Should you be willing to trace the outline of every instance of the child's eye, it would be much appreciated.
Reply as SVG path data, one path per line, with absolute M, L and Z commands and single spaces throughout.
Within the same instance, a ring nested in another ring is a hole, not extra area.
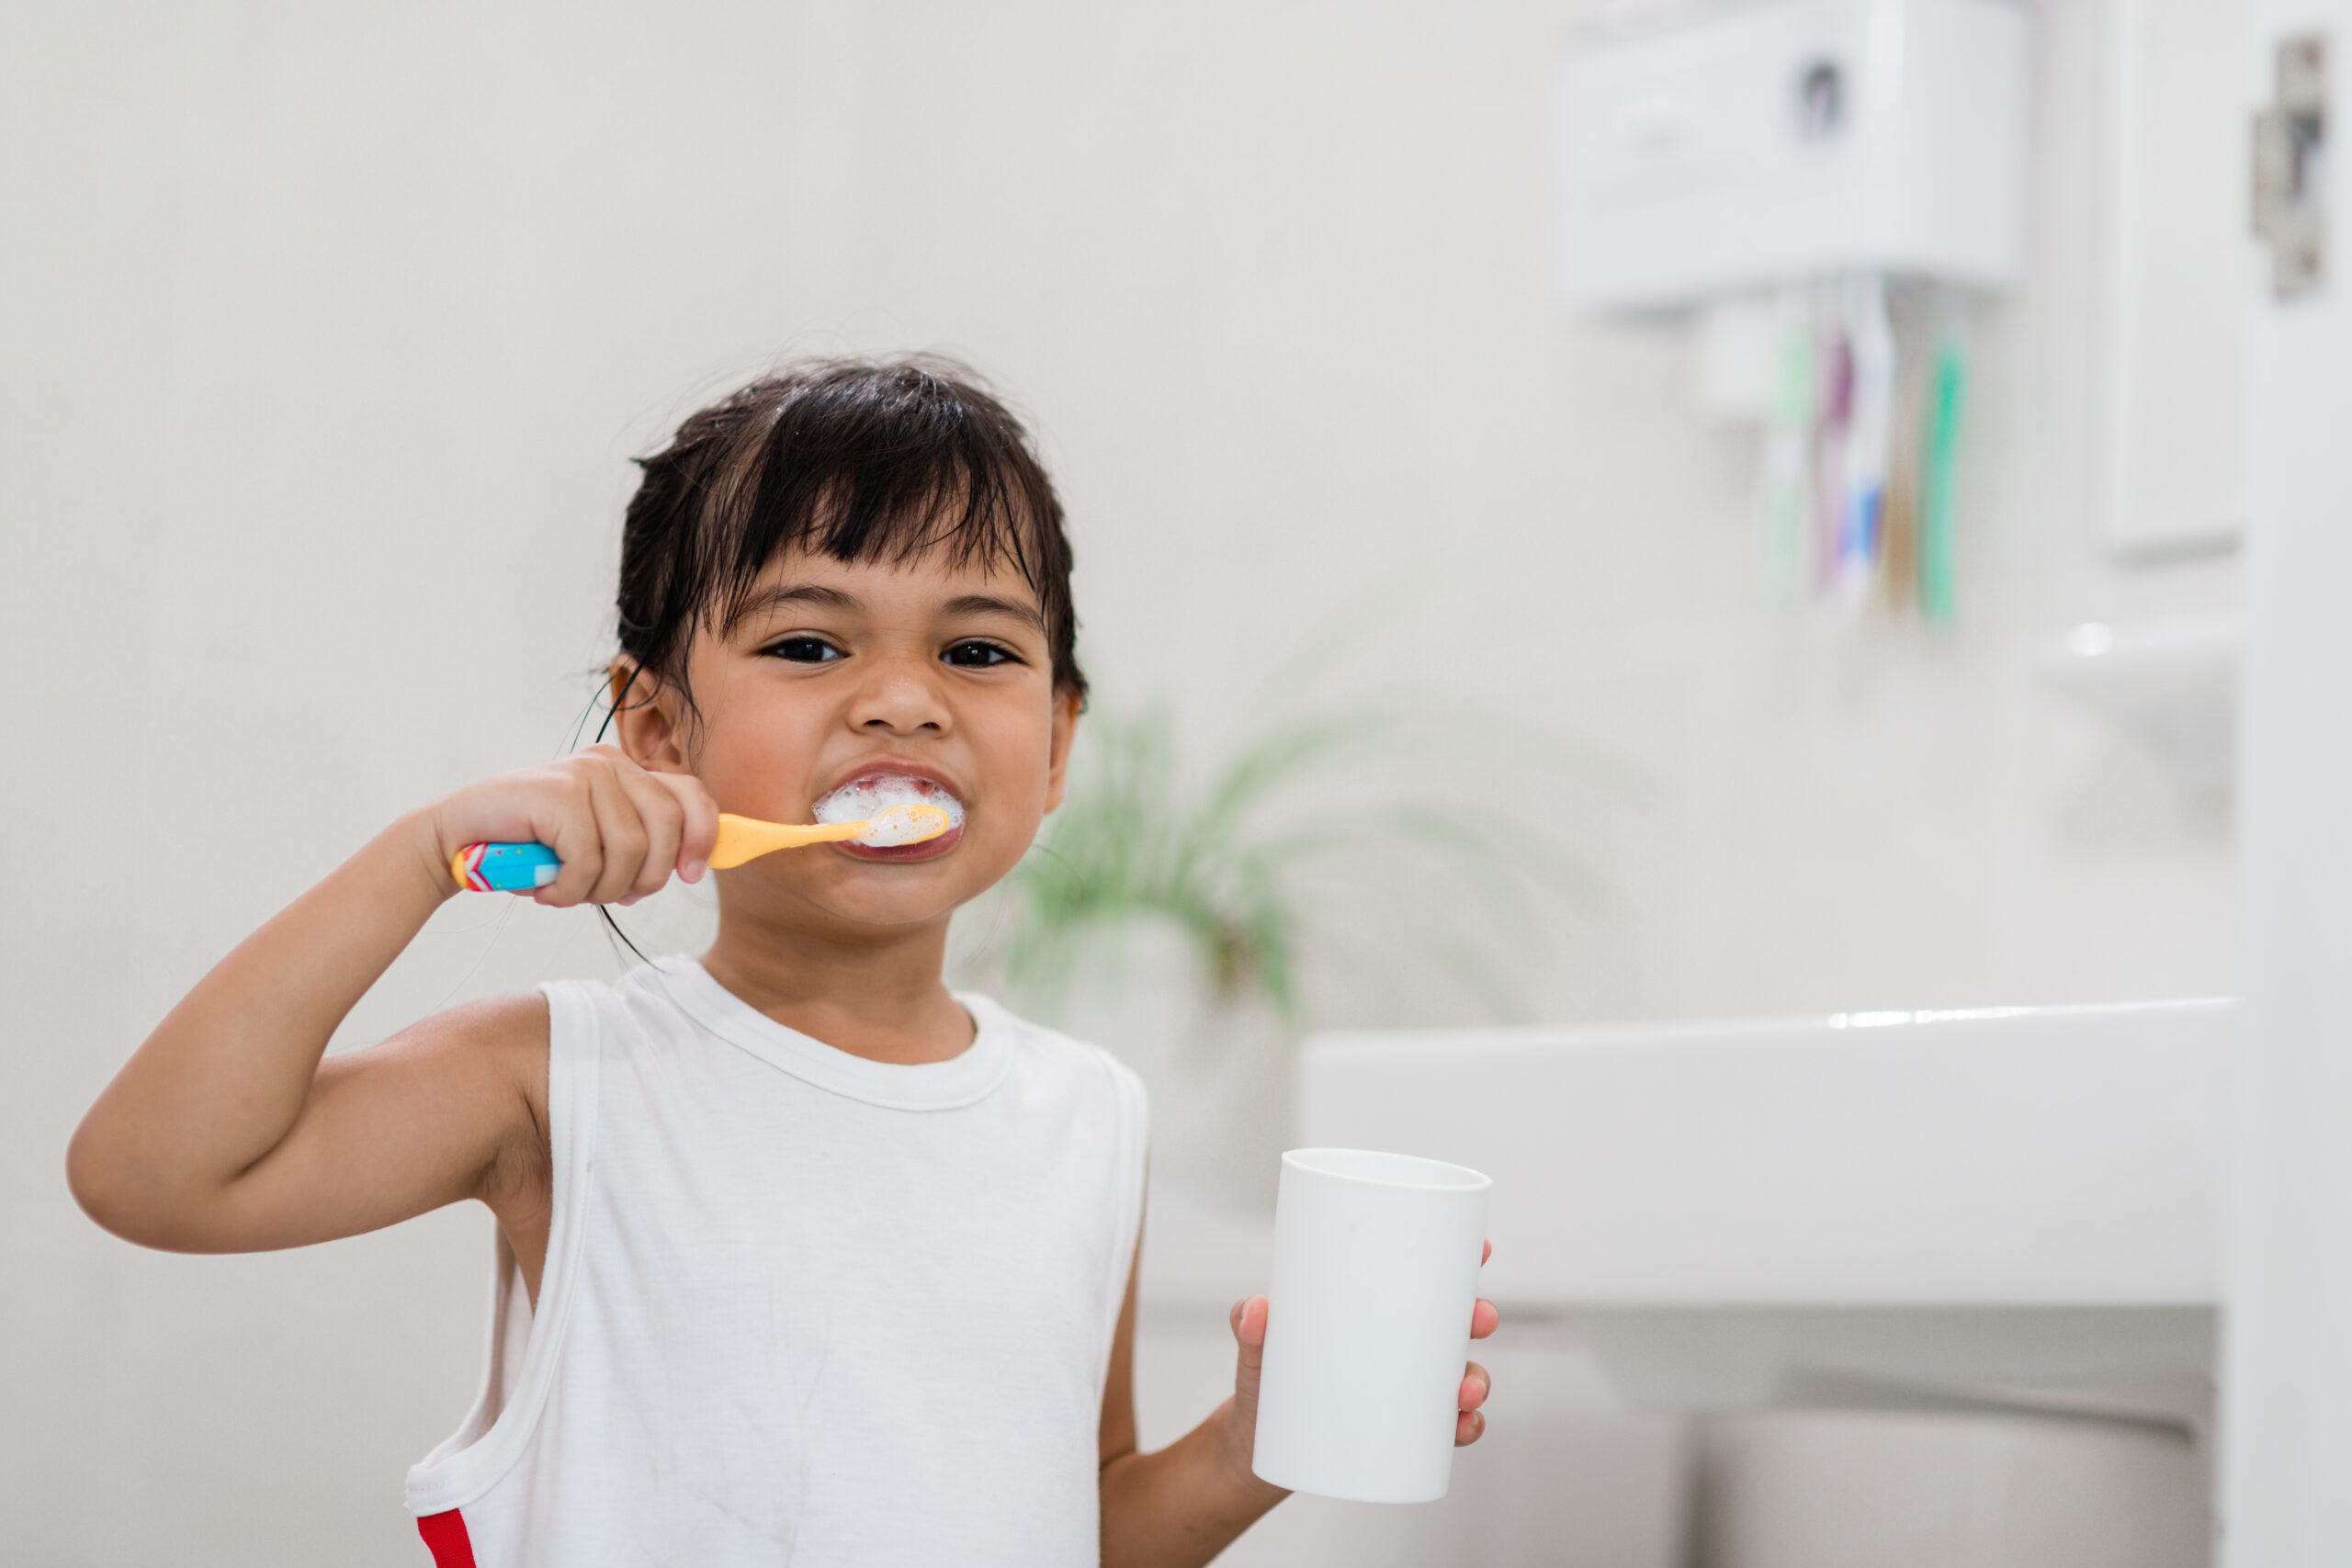
M 967 639 L 949 646 L 941 655 L 943 661 L 954 666 L 986 668 L 1017 660 L 1017 655 L 1001 645 L 979 639 Z
M 830 662 L 844 657 L 841 649 L 821 638 L 808 636 L 797 636 L 782 639 L 763 650 L 767 655 L 796 662 Z

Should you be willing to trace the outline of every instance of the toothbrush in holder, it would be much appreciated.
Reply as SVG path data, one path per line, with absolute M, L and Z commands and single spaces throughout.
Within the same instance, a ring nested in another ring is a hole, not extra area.
M 891 806 L 863 820 L 806 825 L 782 824 L 720 813 L 715 845 L 708 863 L 713 869 L 730 869 L 769 852 L 812 844 L 856 840 L 878 847 L 916 843 L 938 837 L 956 825 L 947 811 L 933 805 L 912 803 Z M 539 842 L 484 842 L 467 845 L 454 852 L 450 864 L 455 882 L 463 890 L 529 893 L 553 883 L 562 864 L 551 847 Z

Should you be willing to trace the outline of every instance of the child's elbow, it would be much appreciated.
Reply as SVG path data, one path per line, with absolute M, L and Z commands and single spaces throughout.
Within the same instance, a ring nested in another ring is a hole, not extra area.
M 103 1137 L 94 1131 L 90 1119 L 85 1118 L 74 1132 L 66 1150 L 65 1172 L 69 1191 L 84 1213 L 103 1228 L 120 1235 L 117 1217 L 122 1203 L 110 1151 L 106 1148 Z
M 77 1204 L 90 1219 L 112 1235 L 141 1246 L 169 1247 L 151 1197 L 133 1174 L 133 1165 L 94 1113 L 80 1124 L 69 1144 L 65 1161 L 68 1188 Z

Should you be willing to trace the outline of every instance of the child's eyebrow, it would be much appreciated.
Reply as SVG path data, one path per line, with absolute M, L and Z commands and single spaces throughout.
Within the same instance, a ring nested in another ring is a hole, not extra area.
M 987 594 L 969 594 L 952 599 L 942 606 L 941 615 L 950 617 L 991 614 L 1008 615 L 1020 620 L 1041 631 L 1045 629 L 1042 615 L 1035 606 L 1023 602 Z
M 797 584 L 763 589 L 744 600 L 729 618 L 729 627 L 771 611 L 799 606 L 823 607 L 854 612 L 865 608 L 862 601 L 842 590 L 817 584 Z
M 802 606 L 813 606 L 856 612 L 865 608 L 864 602 L 849 592 L 825 585 L 806 583 L 768 587 L 750 596 L 729 619 L 730 626 L 772 611 Z M 947 601 L 939 608 L 942 616 L 951 617 L 982 615 L 1000 615 L 1015 618 L 1043 632 L 1045 628 L 1042 614 L 1033 604 L 992 594 L 965 594 Z

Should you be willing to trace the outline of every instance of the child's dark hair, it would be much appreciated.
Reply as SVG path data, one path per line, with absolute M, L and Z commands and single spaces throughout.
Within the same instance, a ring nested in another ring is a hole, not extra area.
M 847 562 L 902 561 L 936 548 L 959 566 L 975 562 L 1017 571 L 1035 595 L 1043 616 L 1056 689 L 1084 697 L 1087 683 L 1075 658 L 1076 621 L 1070 590 L 1071 556 L 1059 500 L 1020 422 L 966 367 L 934 356 L 801 361 L 763 377 L 686 420 L 666 449 L 639 461 L 643 479 L 626 513 L 617 599 L 619 649 L 645 672 L 673 686 L 691 706 L 684 669 L 687 646 L 699 627 L 725 634 L 775 555 L 796 547 Z

